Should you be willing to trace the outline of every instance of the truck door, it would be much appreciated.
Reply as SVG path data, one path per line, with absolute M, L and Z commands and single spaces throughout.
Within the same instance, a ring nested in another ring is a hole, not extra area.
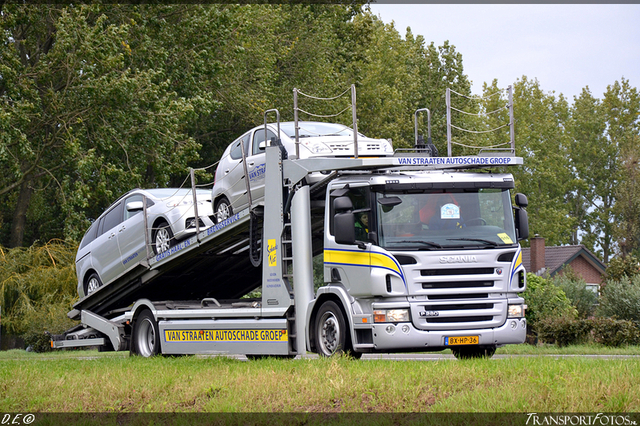
M 371 285 L 372 267 L 372 249 L 373 245 L 370 236 L 371 230 L 369 192 L 365 186 L 361 188 L 351 188 L 348 192 L 343 190 L 335 191 L 330 198 L 330 227 L 325 239 L 324 263 L 325 267 L 325 281 L 339 282 L 347 288 L 352 296 L 370 296 L 374 290 Z M 345 215 L 349 218 L 349 229 L 345 229 L 335 225 L 336 216 Z M 352 233 L 352 237 L 343 238 L 346 233 Z

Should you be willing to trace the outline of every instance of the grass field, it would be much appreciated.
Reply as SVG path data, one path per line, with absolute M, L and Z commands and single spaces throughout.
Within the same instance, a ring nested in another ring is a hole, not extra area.
M 513 357 L 462 361 L 450 360 L 428 361 L 352 360 L 347 358 L 243 361 L 224 357 L 158 357 L 147 359 L 120 353 L 101 353 L 90 351 L 70 351 L 35 355 L 21 351 L 0 352 L 0 412 L 110 412 L 114 413 L 147 412 L 310 412 L 314 413 L 373 412 L 597 412 L 640 412 L 640 357 L 607 359 L 580 357 Z M 591 347 L 573 348 L 534 348 L 522 345 L 501 349 L 498 353 L 557 354 L 593 353 L 619 355 L 640 353 L 640 348 L 634 347 L 618 350 Z

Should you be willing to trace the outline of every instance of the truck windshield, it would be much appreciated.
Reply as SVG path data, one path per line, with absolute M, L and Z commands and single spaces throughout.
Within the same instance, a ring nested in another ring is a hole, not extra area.
M 446 190 L 405 193 L 376 193 L 378 236 L 380 246 L 392 250 L 444 250 L 458 248 L 489 248 L 516 244 L 516 240 L 510 195 L 508 189 L 498 189 L 480 188 L 475 190 Z

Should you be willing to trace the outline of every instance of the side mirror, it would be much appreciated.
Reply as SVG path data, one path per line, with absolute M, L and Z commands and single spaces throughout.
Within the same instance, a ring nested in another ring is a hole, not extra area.
M 126 210 L 129 212 L 142 211 L 143 209 L 143 202 L 141 201 L 133 201 L 126 204 Z
M 528 215 L 525 209 L 517 209 L 515 212 L 515 223 L 518 239 L 519 241 L 529 238 L 529 232 Z
M 523 194 L 521 193 L 517 193 L 515 196 L 515 204 L 520 207 L 527 207 L 528 205 L 528 201 L 527 197 Z
M 355 221 L 354 214 L 350 212 L 345 213 L 339 213 L 334 216 L 334 225 L 335 239 L 336 243 L 341 244 L 346 244 L 351 245 L 355 244 Z M 335 200 L 337 201 L 343 197 L 341 197 Z
M 333 204 L 334 212 L 338 213 L 346 211 L 351 210 L 353 209 L 353 205 L 351 200 L 349 197 L 345 196 L 340 196 L 336 198 L 335 198 L 333 202 Z

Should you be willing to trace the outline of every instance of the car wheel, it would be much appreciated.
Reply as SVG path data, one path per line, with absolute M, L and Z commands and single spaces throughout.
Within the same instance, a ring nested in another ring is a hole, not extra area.
M 160 342 L 158 328 L 156 321 L 150 310 L 146 309 L 140 313 L 135 322 L 132 335 L 133 341 L 133 351 L 134 353 L 144 357 L 151 357 L 157 355 L 160 351 Z
M 316 315 L 315 332 L 316 349 L 318 354 L 328 357 L 337 354 L 344 353 L 346 349 L 348 333 L 343 313 L 339 306 L 334 301 L 326 301 L 320 308 Z
M 156 226 L 153 235 L 153 248 L 156 255 L 164 252 L 170 249 L 173 244 L 173 234 L 170 227 L 166 222 L 162 221 Z
M 85 288 L 85 295 L 87 296 L 91 294 L 97 290 L 98 288 L 102 286 L 102 283 L 97 273 L 92 273 L 89 277 L 86 283 Z
M 220 223 L 225 220 L 229 218 L 233 213 L 232 208 L 227 198 L 223 197 L 217 202 L 215 212 L 217 223 Z

